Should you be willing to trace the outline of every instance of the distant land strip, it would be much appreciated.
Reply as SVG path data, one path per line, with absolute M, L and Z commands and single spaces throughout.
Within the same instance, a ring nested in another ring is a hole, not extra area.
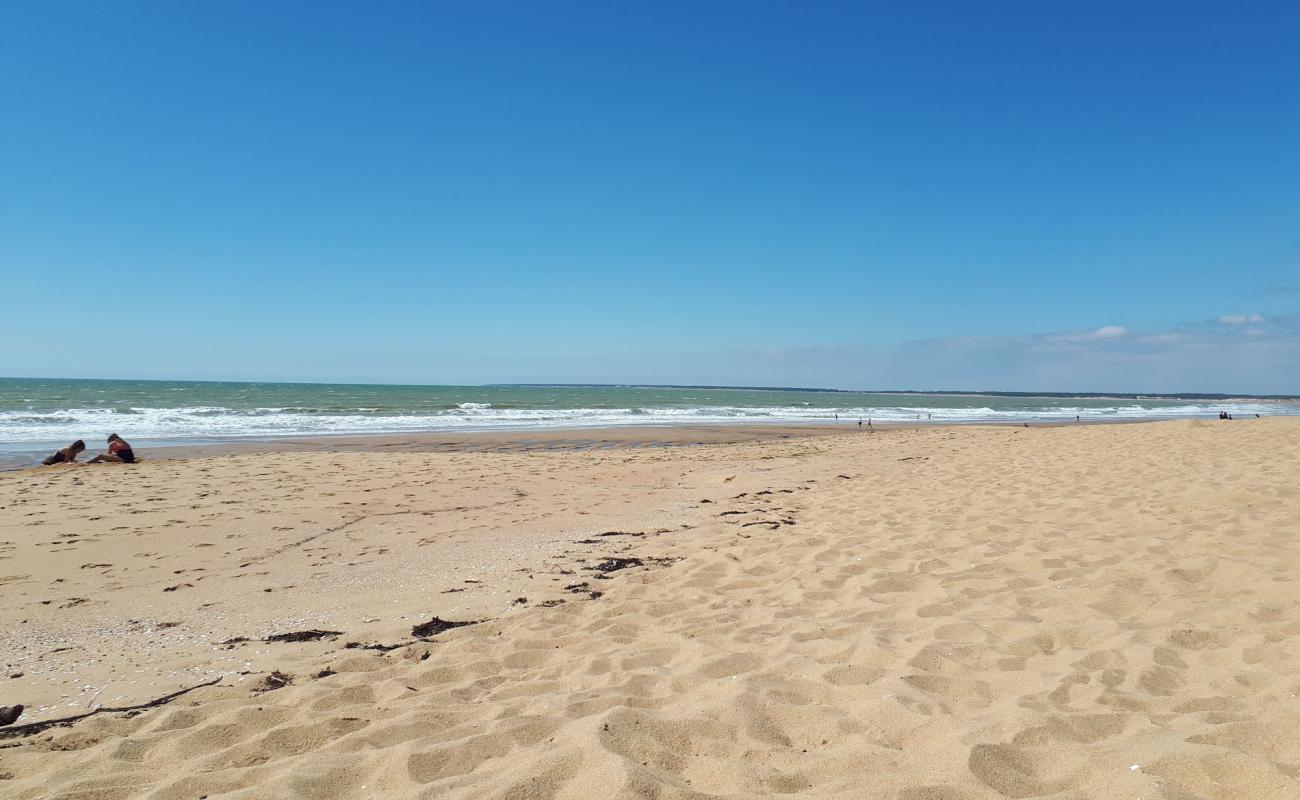
M 766 391 L 854 394 L 999 397 L 1157 400 L 1232 400 L 1237 399 L 1291 401 L 1300 401 L 1300 395 L 1274 395 L 1211 393 L 1144 393 L 1095 392 L 1011 391 L 981 390 L 935 390 L 867 389 L 859 390 L 801 387 L 701 385 L 649 384 L 548 383 L 504 383 L 500 384 L 486 384 L 484 388 L 630 388 Z

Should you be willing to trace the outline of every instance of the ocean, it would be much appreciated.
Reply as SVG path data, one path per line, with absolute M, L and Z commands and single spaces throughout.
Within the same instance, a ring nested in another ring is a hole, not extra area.
M 1300 414 L 1300 404 L 1262 400 L 1219 400 L 834 392 L 810 390 L 625 386 L 429 386 L 197 382 L 0 378 L 0 455 L 7 461 L 54 449 L 80 437 L 96 449 L 108 433 L 116 432 L 140 447 L 305 436 L 694 424 L 829 423 L 837 416 L 843 421 L 950 423 L 1029 422 L 1127 420 L 1215 417 L 1223 409 L 1237 416 Z

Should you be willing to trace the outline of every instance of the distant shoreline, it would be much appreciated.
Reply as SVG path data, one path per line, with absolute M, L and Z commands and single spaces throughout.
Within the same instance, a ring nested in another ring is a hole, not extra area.
M 1197 400 L 1228 401 L 1241 400 L 1287 402 L 1300 402 L 1300 395 L 1261 395 L 1205 393 L 1124 393 L 1102 392 L 1031 392 L 988 390 L 975 390 L 845 389 L 800 387 L 655 384 L 626 384 L 499 383 L 484 384 L 482 388 L 590 388 L 662 389 L 759 391 L 912 396 L 1004 397 L 1014 398 L 1150 400 Z

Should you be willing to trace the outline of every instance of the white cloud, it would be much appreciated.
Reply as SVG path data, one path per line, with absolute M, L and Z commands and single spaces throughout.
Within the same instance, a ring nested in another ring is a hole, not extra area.
M 1222 324 L 1236 326 L 1248 324 L 1260 324 L 1264 322 L 1264 318 L 1257 312 L 1252 314 L 1235 314 L 1225 315 L 1218 318 L 1218 322 Z
M 1241 325 L 1227 325 L 1214 318 L 1163 329 L 1136 330 L 1118 325 L 1071 331 L 1050 331 L 1026 334 L 945 337 L 902 342 L 897 345 L 838 350 L 812 349 L 788 360 L 811 377 L 826 375 L 812 384 L 879 388 L 883 387 L 1095 391 L 1165 391 L 1300 394 L 1300 313 L 1271 315 L 1259 323 L 1250 322 L 1251 315 L 1244 315 Z
M 1093 333 L 1091 338 L 1098 339 L 1107 339 L 1124 337 L 1128 335 L 1127 327 L 1115 325 L 1110 325 L 1099 328 Z
M 985 337 L 990 341 L 999 341 L 1005 343 L 1017 338 L 1034 347 L 1047 347 L 1072 346 L 1106 340 L 1115 340 L 1122 339 L 1128 336 L 1129 332 L 1126 327 L 1117 325 L 1110 325 L 1092 330 L 1045 333 L 1019 337 Z

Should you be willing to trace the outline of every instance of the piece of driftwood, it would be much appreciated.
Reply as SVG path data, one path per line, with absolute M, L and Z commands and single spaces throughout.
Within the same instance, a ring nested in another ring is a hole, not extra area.
M 107 707 L 101 706 L 81 714 L 0 728 L 0 738 L 10 738 L 38 733 L 50 727 L 65 725 L 102 713 L 116 713 L 143 710 L 164 705 L 181 696 L 197 689 L 218 684 L 222 679 L 222 675 L 209 680 L 162 696 L 146 702 L 134 705 L 117 707 Z

